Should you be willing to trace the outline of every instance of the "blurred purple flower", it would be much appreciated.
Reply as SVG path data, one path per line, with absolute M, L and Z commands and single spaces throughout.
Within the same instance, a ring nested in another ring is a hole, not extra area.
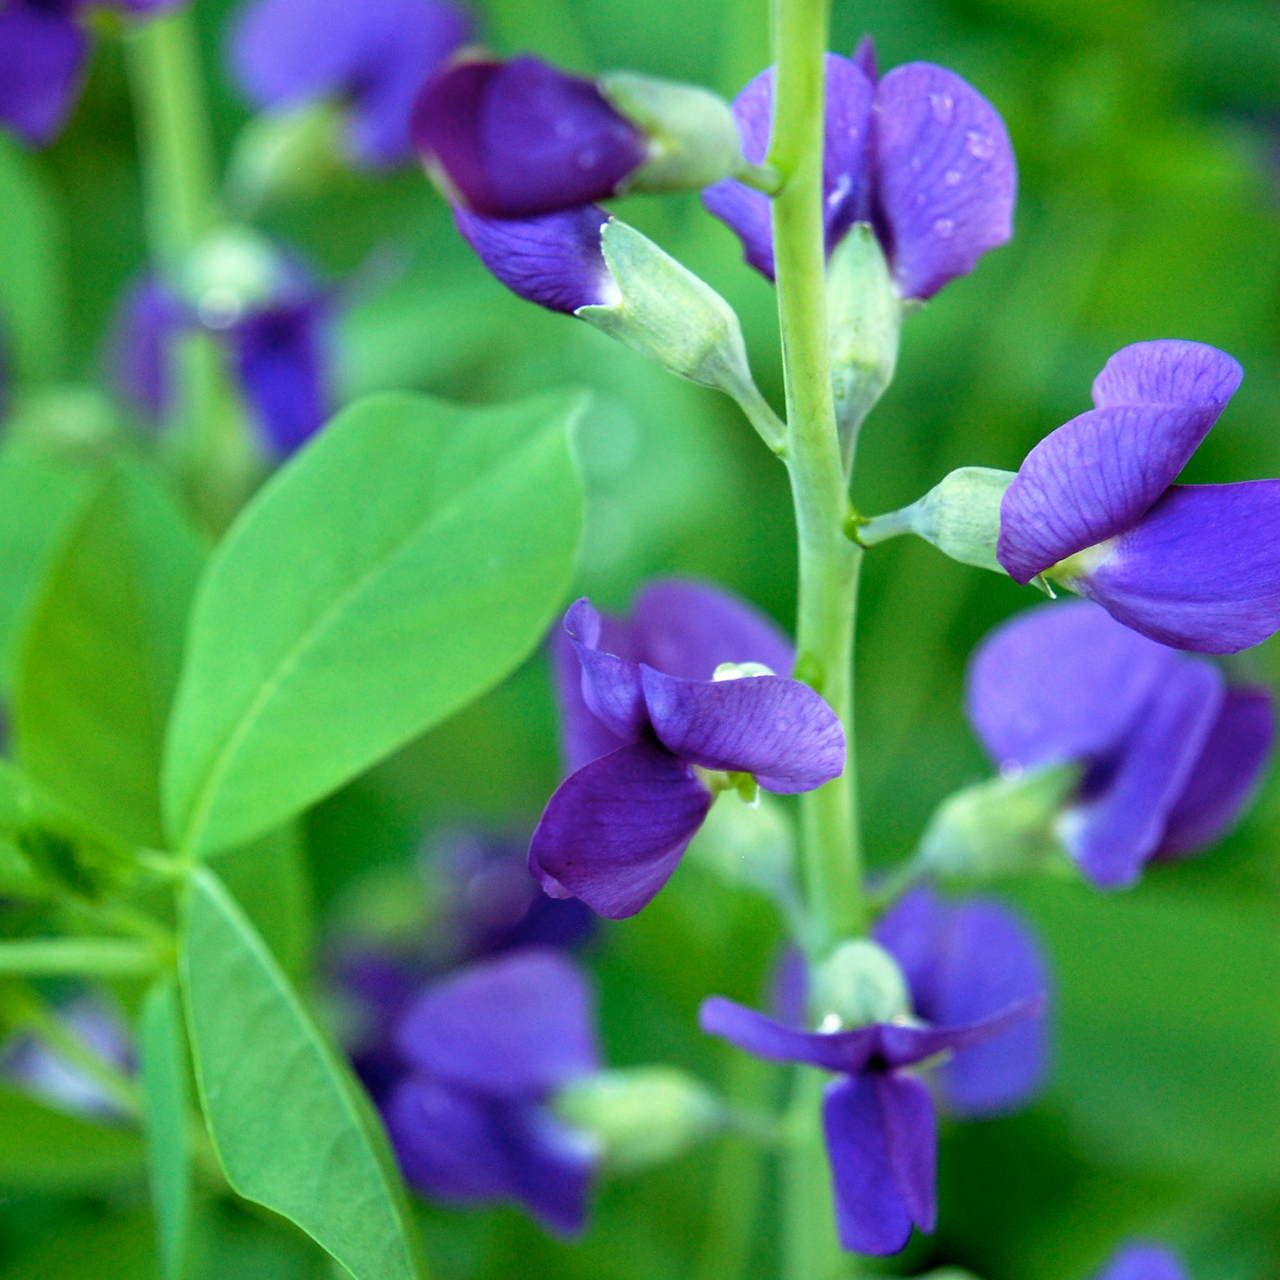
M 594 82 L 566 74 L 530 55 L 505 61 L 464 61 L 434 76 L 417 99 L 412 124 L 414 143 L 426 164 L 441 180 L 453 202 L 489 218 L 523 219 L 572 210 L 619 193 L 632 173 L 648 162 L 650 146 L 648 136 L 611 106 Z
M 1149 859 L 1186 857 L 1221 837 L 1239 817 L 1259 779 L 1274 737 L 1274 714 L 1269 691 L 1255 687 L 1228 688 L 1215 664 L 1171 650 L 1123 626 L 1096 604 L 1081 601 L 1037 607 L 1001 625 L 975 650 L 968 676 L 967 712 L 978 736 L 1001 769 L 1025 769 L 1075 761 L 1085 768 L 1078 795 L 1059 823 L 1059 834 L 1084 874 L 1098 887 L 1123 887 L 1135 883 Z
M 230 60 L 234 75 L 248 97 L 261 109 L 279 109 L 326 97 L 343 97 L 348 103 L 349 146 L 356 160 L 370 167 L 387 167 L 407 161 L 411 157 L 410 120 L 415 96 L 434 71 L 471 37 L 471 21 L 463 10 L 443 0 L 255 0 L 240 13 L 231 37 Z
M 743 673 L 742 678 L 715 678 L 718 662 L 759 664 L 759 653 L 789 665 L 790 649 L 767 624 L 719 593 L 687 584 L 670 584 L 644 593 L 631 627 L 601 618 L 584 598 L 566 614 L 564 629 L 581 669 L 577 691 L 566 694 L 565 659 L 560 666 L 566 741 L 570 760 L 597 753 L 573 772 L 550 799 L 530 845 L 529 868 L 552 897 L 578 896 L 600 915 L 616 919 L 636 914 L 661 890 L 706 815 L 714 795 L 694 768 L 753 775 L 765 789 L 782 793 L 812 790 L 842 772 L 846 745 L 840 721 L 818 694 L 798 681 L 772 674 Z
M 1029 453 L 1002 500 L 998 559 L 1014 579 L 1024 584 L 1043 571 L 1098 602 L 1123 623 L 1164 644 L 1203 653 L 1230 653 L 1258 643 L 1280 628 L 1280 480 L 1263 480 L 1220 485 L 1182 486 L 1173 483 L 1240 384 L 1243 371 L 1234 359 L 1209 345 L 1163 340 L 1132 344 L 1111 357 L 1093 385 L 1094 408 L 1054 431 Z
M 108 8 L 125 13 L 144 14 L 172 7 L 181 0 L 9 0 L 0 7 L 0 124 L 6 125 L 26 144 L 41 147 L 53 141 L 61 132 L 77 100 L 86 68 L 89 42 L 83 19 L 87 9 Z
M 928 63 L 906 63 L 877 81 L 874 47 L 865 40 L 852 60 L 828 53 L 826 61 L 826 128 L 823 177 L 825 240 L 828 257 L 856 221 L 873 225 L 902 297 L 927 300 L 953 278 L 970 272 L 983 253 L 1010 239 L 1017 181 L 1016 164 L 1004 124 L 992 105 L 956 74 Z M 774 266 L 769 198 L 728 178 L 704 191 L 704 205 L 740 237 L 747 262 L 773 280 Z M 769 67 L 739 93 L 734 106 L 747 161 L 764 163 L 771 125 L 774 69 Z
M 436 983 L 417 996 L 398 1025 L 397 1044 L 412 1068 L 386 1101 L 384 1112 L 392 1144 L 408 1182 L 422 1192 L 452 1202 L 516 1201 L 558 1235 L 575 1235 L 583 1229 L 596 1159 L 594 1143 L 558 1120 L 546 1104 L 559 1086 L 600 1069 L 590 990 L 578 968 L 560 953 L 531 948 L 472 966 Z
M 1188 1273 L 1179 1258 L 1171 1251 L 1161 1246 L 1145 1242 L 1135 1242 L 1121 1247 L 1114 1253 L 1095 1280 L 1189 1280 Z

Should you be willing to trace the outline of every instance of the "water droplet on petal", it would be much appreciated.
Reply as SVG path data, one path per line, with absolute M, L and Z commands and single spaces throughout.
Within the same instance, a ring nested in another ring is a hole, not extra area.
M 955 186 L 959 184 L 962 178 L 961 171 L 954 169 L 948 169 L 944 175 L 944 181 L 947 186 Z
M 937 218 L 933 224 L 933 231 L 940 239 L 949 239 L 955 230 L 955 223 L 953 219 L 947 218 Z
M 947 126 L 951 124 L 953 117 L 954 103 L 950 93 L 943 92 L 929 95 L 934 118 L 940 125 Z
M 977 159 L 984 160 L 989 159 L 993 156 L 995 149 L 995 140 L 990 136 L 974 130 L 966 132 L 966 150 Z

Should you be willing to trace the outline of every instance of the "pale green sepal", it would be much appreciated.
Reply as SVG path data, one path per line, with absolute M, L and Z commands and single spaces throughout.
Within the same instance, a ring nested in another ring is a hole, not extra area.
M 735 791 L 725 791 L 718 798 L 688 848 L 687 856 L 729 884 L 760 891 L 777 900 L 794 898 L 795 837 L 790 819 L 779 803 L 766 794 L 757 792 L 755 803 L 748 803 Z
M 814 969 L 810 1003 L 820 1031 L 832 1031 L 903 1019 L 912 1013 L 907 983 L 896 961 L 884 948 L 867 939 L 845 941 L 823 962 Z
M 553 1107 L 557 1115 L 589 1142 L 608 1168 L 621 1172 L 640 1170 L 674 1159 L 724 1123 L 724 1110 L 718 1099 L 695 1078 L 673 1067 L 649 1066 L 596 1072 L 568 1083 L 554 1096 Z
M 738 316 L 717 292 L 638 231 L 613 217 L 602 229 L 602 248 L 606 263 L 620 293 L 617 302 L 579 307 L 574 314 L 684 379 L 721 390 L 736 400 L 771 448 L 782 449 L 785 430 L 753 384 Z
M 922 838 L 919 855 L 926 869 L 937 874 L 989 877 L 1023 870 L 1045 861 L 1061 851 L 1054 825 L 1079 784 L 1081 770 L 1077 764 L 1054 765 L 1009 776 L 1002 776 L 964 789 L 950 796 L 936 811 Z
M 633 175 L 628 186 L 633 190 L 661 192 L 701 189 L 731 175 L 744 164 L 739 132 L 729 104 L 715 94 L 701 88 L 629 72 L 612 72 L 597 81 L 601 92 L 616 110 L 640 128 L 650 138 L 649 160 Z
M 250 120 L 237 136 L 228 166 L 227 189 L 230 202 L 246 217 L 275 200 L 311 196 L 324 191 L 344 170 L 343 111 L 337 101 L 321 100 L 283 111 L 263 113 Z
M 850 468 L 859 427 L 893 379 L 896 364 L 903 306 L 879 243 L 870 224 L 856 223 L 835 249 L 827 266 L 826 289 L 830 362 L 837 422 L 846 472 Z
M 225 225 L 210 234 L 194 249 L 184 265 L 181 277 L 182 293 L 195 309 L 202 323 L 210 329 L 225 330 L 236 324 L 247 311 L 270 302 L 286 283 L 283 260 L 265 237 L 247 225 Z

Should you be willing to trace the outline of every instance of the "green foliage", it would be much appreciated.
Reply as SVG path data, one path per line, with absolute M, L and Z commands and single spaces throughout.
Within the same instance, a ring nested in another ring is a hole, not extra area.
M 375 1116 L 347 1070 L 326 1044 L 253 927 L 209 870 L 195 872 L 184 894 L 180 970 L 201 1103 L 220 1162 L 232 1187 L 241 1195 L 278 1212 L 301 1226 L 360 1280 L 415 1280 L 423 1275 L 393 1160 Z
M 249 505 L 214 558 L 200 587 L 166 753 L 165 799 L 171 837 L 190 853 L 205 853 L 249 839 L 292 815 L 494 685 L 536 645 L 568 586 L 579 537 L 580 497 L 566 433 L 583 408 L 583 397 L 562 395 L 487 409 L 462 409 L 406 395 L 384 395 L 360 402 L 341 415 Z

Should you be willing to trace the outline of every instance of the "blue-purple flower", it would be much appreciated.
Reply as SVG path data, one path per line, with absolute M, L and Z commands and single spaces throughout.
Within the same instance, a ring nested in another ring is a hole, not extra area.
M 1179 1258 L 1170 1250 L 1154 1243 L 1138 1241 L 1122 1246 L 1113 1254 L 1095 1280 L 1189 1280 L 1188 1272 Z
M 562 1123 L 548 1105 L 558 1089 L 600 1069 L 590 989 L 578 968 L 562 954 L 531 948 L 471 966 L 437 982 L 417 996 L 400 1020 L 396 1039 L 410 1069 L 385 1102 L 384 1113 L 393 1147 L 408 1182 L 423 1193 L 456 1203 L 511 1201 L 519 1203 L 550 1230 L 568 1236 L 582 1231 L 598 1151 L 589 1136 Z
M 980 739 L 1002 770 L 1028 769 L 1073 762 L 1081 767 L 1080 788 L 1056 826 L 1059 836 L 1085 875 L 1100 888 L 1133 885 L 1148 860 L 1188 857 L 1218 839 L 1234 824 L 1254 791 L 1270 752 L 1275 726 L 1271 695 L 1259 686 L 1229 687 L 1214 663 L 1173 651 L 1120 624 L 1094 603 L 1080 601 L 1035 608 L 998 627 L 975 652 L 968 675 L 967 712 Z
M 925 888 L 910 894 L 880 922 L 875 939 L 897 960 L 908 983 L 915 1015 L 850 1028 L 828 1013 L 815 1033 L 792 1026 L 717 996 L 703 1002 L 701 1027 L 756 1056 L 817 1066 L 838 1076 L 827 1088 L 823 1111 L 825 1138 L 832 1169 L 838 1231 L 844 1249 L 882 1256 L 904 1248 L 914 1225 L 927 1232 L 935 1228 L 937 1123 L 933 1098 L 916 1070 L 946 1054 L 937 1081 L 944 1102 L 961 1116 L 977 1116 L 1005 1110 L 1024 1102 L 1039 1084 L 1044 1069 L 1045 968 L 1034 941 L 1010 911 L 981 898 L 948 907 Z
M 108 8 L 131 14 L 148 14 L 172 7 L 180 0 L 9 0 L 0 7 L 0 121 L 31 146 L 43 146 L 54 140 L 62 130 L 78 98 L 86 70 L 89 44 L 85 23 L 86 12 L 94 8 Z
M 768 791 L 809 791 L 842 773 L 846 744 L 839 720 L 822 698 L 806 685 L 774 673 L 791 667 L 791 648 L 769 623 L 720 592 L 689 583 L 673 582 L 653 585 L 640 597 L 629 623 L 600 617 L 585 599 L 575 603 L 563 623 L 570 651 L 560 648 L 558 668 L 567 758 L 576 767 L 549 802 L 531 842 L 529 868 L 552 897 L 578 896 L 602 916 L 621 919 L 639 912 L 665 884 L 712 805 L 714 785 L 735 785 L 730 775 L 751 775 Z
M 1190 487 L 1173 483 L 1242 381 L 1237 361 L 1212 347 L 1185 341 L 1163 340 L 1133 344 L 1113 355 L 1093 384 L 1094 408 L 1058 428 L 1031 451 L 1004 496 L 1000 509 L 999 562 L 1015 580 L 1025 583 L 1042 572 L 1100 603 L 1121 622 L 1164 644 L 1203 653 L 1230 653 L 1258 643 L 1280 628 L 1280 479 Z
M 826 61 L 826 127 L 823 175 L 825 242 L 828 257 L 856 221 L 873 225 L 902 298 L 928 299 L 953 278 L 970 272 L 983 253 L 1010 239 L 1017 181 L 1015 160 L 1003 122 L 993 106 L 957 74 L 929 63 L 906 63 L 877 80 L 873 48 L 865 41 L 854 60 L 828 53 Z M 770 279 L 775 275 L 769 201 L 763 194 L 729 178 L 705 190 L 706 209 L 729 225 L 743 243 L 746 260 Z M 771 122 L 774 70 L 769 67 L 744 88 L 733 103 L 747 161 L 759 164 L 766 158 Z
M 411 157 L 410 118 L 415 98 L 425 82 L 471 35 L 471 21 L 461 9 L 445 0 L 254 0 L 239 15 L 232 37 L 230 59 L 234 75 L 248 97 L 260 108 L 278 110 L 321 99 L 336 98 L 346 103 L 349 148 L 356 161 L 374 169 L 403 163 Z

